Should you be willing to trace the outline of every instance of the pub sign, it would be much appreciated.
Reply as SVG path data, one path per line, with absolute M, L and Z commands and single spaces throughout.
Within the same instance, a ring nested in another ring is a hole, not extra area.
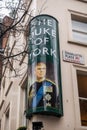
M 28 103 L 27 118 L 29 118 L 35 114 L 50 115 L 57 116 L 59 117 L 63 115 L 62 98 L 61 83 L 61 79 L 60 56 L 59 43 L 58 26 L 58 22 L 54 17 L 47 15 L 38 15 L 31 20 L 29 24 L 29 40 L 28 47 L 29 51 L 28 70 Z

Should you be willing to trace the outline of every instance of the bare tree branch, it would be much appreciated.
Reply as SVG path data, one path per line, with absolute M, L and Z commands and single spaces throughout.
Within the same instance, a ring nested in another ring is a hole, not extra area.
M 27 41 L 29 42 L 27 37 L 29 34 L 29 32 L 26 30 L 29 28 L 27 28 L 29 20 L 33 17 L 32 14 L 33 10 L 32 9 L 30 13 L 29 10 L 33 0 L 31 0 L 27 3 L 29 4 L 23 3 L 22 2 L 21 6 L 19 5 L 16 11 L 16 13 L 15 17 L 14 17 L 9 25 L 7 24 L 2 23 L 4 29 L 2 33 L 0 35 L 0 39 L 2 38 L 6 38 L 7 36 L 7 40 L 9 36 L 14 36 L 15 40 L 15 43 L 17 43 L 12 46 L 14 47 L 8 46 L 10 44 L 6 44 L 4 53 L 0 52 L 0 56 L 2 56 L 2 60 L 3 64 L 5 67 L 4 72 L 5 70 L 5 69 L 9 67 L 9 69 L 11 68 L 14 74 L 15 75 L 11 75 L 11 77 L 19 76 L 23 76 L 26 73 L 28 73 L 28 69 L 27 71 L 25 68 L 26 65 L 27 70 L 28 68 L 28 61 L 24 61 L 25 56 L 29 55 L 29 52 L 30 48 L 28 48 Z M 46 1 L 48 0 L 45 0 L 42 4 L 42 5 L 39 11 L 39 15 L 46 7 Z M 25 42 L 24 44 L 24 40 L 20 45 L 19 42 L 21 37 L 21 33 L 24 33 Z M 18 65 L 16 68 L 11 61 L 12 61 L 13 59 L 13 61 L 18 63 Z M 24 24 L 23 23 L 27 15 L 28 19 L 26 20 L 28 20 L 26 25 Z M 21 64 L 25 65 L 23 66 L 24 68 L 20 68 Z M 21 11 L 21 15 L 19 19 L 19 14 L 17 13 L 20 13 Z M 1 75 L 5 77 L 5 74 Z M 34 40 L 33 36 L 32 39 Z M 24 71 L 21 70 L 25 69 Z M 34 44 L 31 45 L 34 46 Z M 29 45 L 31 46 L 30 43 Z M 26 33 L 28 32 L 28 34 Z M 9 75 L 8 77 L 10 77 Z M 9 7 L 10 9 L 10 6 Z

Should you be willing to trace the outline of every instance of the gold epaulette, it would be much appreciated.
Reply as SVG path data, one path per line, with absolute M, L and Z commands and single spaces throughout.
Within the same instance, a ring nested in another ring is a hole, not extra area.
M 46 79 L 46 81 L 50 82 L 55 85 L 56 85 L 52 80 L 48 79 Z

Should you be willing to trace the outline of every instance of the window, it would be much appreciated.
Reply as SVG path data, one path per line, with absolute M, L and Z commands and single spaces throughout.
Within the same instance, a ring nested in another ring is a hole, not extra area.
M 87 45 L 87 18 L 86 17 L 82 17 L 73 15 L 71 15 L 72 23 L 72 36 L 73 40 L 80 43 L 85 44 Z
M 80 113 L 81 125 L 83 126 L 87 126 L 87 73 L 86 72 L 78 71 L 77 72 L 77 77 L 78 87 L 79 99 L 80 109 Z
M 33 128 L 33 130 L 41 130 L 42 127 L 43 129 L 43 122 L 32 122 Z
M 1 130 L 1 119 L 0 121 L 0 130 Z
M 79 1 L 87 3 L 87 0 L 77 0 Z
M 9 108 L 6 112 L 5 117 L 5 130 L 9 130 Z

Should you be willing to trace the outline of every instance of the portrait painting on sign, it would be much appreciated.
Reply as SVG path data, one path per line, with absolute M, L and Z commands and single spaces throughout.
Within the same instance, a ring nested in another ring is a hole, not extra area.
M 57 79 L 56 75 L 57 71 L 56 71 L 54 66 L 52 65 L 54 64 L 49 63 L 45 64 L 47 63 L 41 61 L 39 62 L 34 64 L 30 67 L 31 69 L 30 68 L 31 80 L 30 78 L 31 82 L 29 88 L 29 106 L 30 108 L 43 107 L 56 107 L 54 108 L 58 107 L 58 82 L 56 81 Z

